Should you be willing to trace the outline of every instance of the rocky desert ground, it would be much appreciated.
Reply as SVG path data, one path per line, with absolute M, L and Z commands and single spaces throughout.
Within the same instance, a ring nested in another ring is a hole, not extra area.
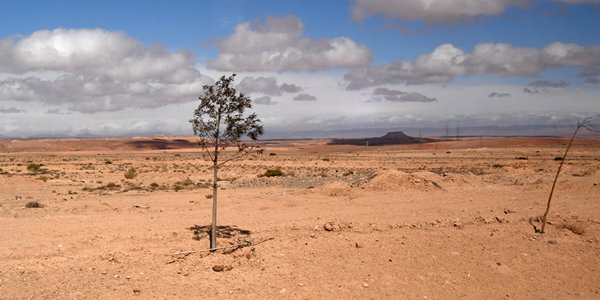
M 550 188 L 567 140 L 558 138 L 490 138 L 411 145 L 375 147 L 328 145 L 326 140 L 260 142 L 265 151 L 225 165 L 219 173 L 218 222 L 222 229 L 216 254 L 204 251 L 210 246 L 205 231 L 211 217 L 211 165 L 191 138 L 166 138 L 33 140 L 0 141 L 0 299 L 117 299 L 146 298 L 175 299 L 595 299 L 600 297 L 600 140 L 577 139 L 559 177 L 545 234 L 534 233 L 537 218 L 543 214 Z

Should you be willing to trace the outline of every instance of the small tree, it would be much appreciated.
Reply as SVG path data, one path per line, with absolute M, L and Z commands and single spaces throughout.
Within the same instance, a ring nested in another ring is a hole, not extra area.
M 596 115 L 583 119 L 580 123 L 579 121 L 577 125 L 566 148 L 564 155 L 561 157 L 559 166 L 553 182 L 547 202 L 546 210 L 542 218 L 542 224 L 540 230 L 534 229 L 536 232 L 543 233 L 545 232 L 545 227 L 547 222 L 547 218 L 551 205 L 553 195 L 558 179 L 560 173 L 563 165 L 566 159 L 574 139 L 580 128 L 585 128 L 592 132 L 600 132 L 600 127 L 598 127 L 598 123 L 600 120 L 600 115 Z
M 210 247 L 213 251 L 217 246 L 216 238 L 217 226 L 217 187 L 218 171 L 220 166 L 230 161 L 238 158 L 256 148 L 241 142 L 241 137 L 246 136 L 255 141 L 264 131 L 261 122 L 254 113 L 247 116 L 244 115 L 245 110 L 252 107 L 250 98 L 242 93 L 237 93 L 232 84 L 236 75 L 234 74 L 229 77 L 222 76 L 214 85 L 203 85 L 203 94 L 199 97 L 200 103 L 194 112 L 194 117 L 191 121 L 194 134 L 201 138 L 200 145 L 207 153 L 213 164 L 213 181 L 212 186 L 213 190 L 212 203 L 212 221 L 210 235 Z M 235 146 L 239 149 L 236 154 L 220 161 L 220 153 L 230 146 Z

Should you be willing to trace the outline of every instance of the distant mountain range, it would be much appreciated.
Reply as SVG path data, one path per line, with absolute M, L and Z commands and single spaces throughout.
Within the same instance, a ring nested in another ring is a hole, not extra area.
M 365 128 L 301 130 L 270 130 L 267 126 L 265 134 L 260 140 L 279 139 L 339 139 L 343 138 L 360 139 L 377 136 L 381 137 L 387 133 L 391 133 L 401 131 L 405 134 L 417 138 L 445 138 L 491 136 L 569 136 L 573 131 L 575 126 L 557 125 L 517 125 L 513 126 L 475 126 L 455 128 L 435 128 L 431 127 L 421 128 L 402 127 L 370 128 Z M 26 136 L 13 136 L 4 134 L 0 131 L 0 139 L 28 139 L 51 138 L 95 138 L 118 137 L 139 137 L 143 136 L 154 137 L 161 136 L 165 137 L 182 136 L 191 136 L 191 129 L 190 132 L 138 132 L 130 134 L 112 135 L 80 134 L 74 135 L 70 134 L 52 133 L 43 132 Z M 584 130 L 578 133 L 578 137 L 591 136 L 589 132 Z

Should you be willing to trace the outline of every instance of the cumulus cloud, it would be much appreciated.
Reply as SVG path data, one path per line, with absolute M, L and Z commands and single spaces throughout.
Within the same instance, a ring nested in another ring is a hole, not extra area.
M 441 0 L 355 0 L 352 9 L 352 15 L 353 19 L 359 21 L 371 16 L 380 15 L 394 19 L 398 18 L 405 21 L 422 20 L 426 22 L 433 23 L 441 22 L 446 23 L 454 23 L 482 16 L 489 16 L 502 14 L 507 7 L 524 2 L 517 0 L 457 0 L 453 1 Z
M 1 107 L 0 108 L 0 113 L 6 114 L 21 113 L 25 112 L 25 110 L 23 110 L 13 107 L 9 107 L 7 108 L 3 106 Z
M 248 94 L 255 93 L 261 93 L 266 95 L 275 96 L 279 96 L 285 93 L 297 93 L 303 89 L 297 85 L 285 83 L 279 85 L 276 78 L 272 77 L 245 77 L 237 86 L 239 90 L 243 92 Z
M 314 96 L 309 94 L 303 93 L 301 93 L 293 98 L 293 100 L 300 101 L 315 101 L 318 99 Z
M 50 114 L 63 115 L 72 114 L 69 112 L 64 112 L 59 109 L 55 108 L 56 109 L 50 109 L 46 111 L 46 114 Z
M 489 98 L 493 98 L 497 97 L 500 98 L 511 97 L 513 96 L 509 93 L 505 93 L 493 92 L 488 95 Z
M 504 43 L 485 43 L 476 45 L 472 53 L 466 53 L 462 50 L 450 44 L 443 44 L 436 48 L 433 52 L 419 56 L 415 61 L 399 61 L 379 66 L 373 66 L 355 70 L 345 75 L 347 82 L 346 89 L 353 90 L 380 85 L 402 83 L 410 84 L 443 83 L 450 81 L 456 76 L 463 76 L 487 74 L 502 76 L 531 76 L 548 69 L 568 67 L 583 67 L 587 68 L 600 66 L 600 45 L 585 46 L 555 42 L 543 48 L 520 48 Z
M 536 80 L 534 81 L 529 83 L 528 86 L 537 87 L 543 87 L 560 88 L 564 88 L 568 86 L 568 83 L 564 81 L 557 82 L 545 80 Z
M 436 101 L 436 98 L 432 98 L 416 92 L 405 92 L 403 91 L 384 88 L 378 88 L 373 91 L 372 96 L 373 96 L 372 101 L 379 101 L 384 100 L 394 102 L 432 102 Z
M 145 46 L 123 33 L 96 29 L 60 29 L 37 31 L 28 36 L 15 39 L 5 39 L 0 41 L 0 73 L 7 75 L 0 83 L 0 100 L 33 101 L 40 101 L 51 104 L 66 104 L 70 110 L 90 113 L 102 111 L 114 111 L 129 107 L 157 107 L 173 103 L 181 103 L 195 100 L 203 85 L 213 81 L 209 78 L 204 76 L 196 69 L 193 54 L 184 51 L 172 52 L 167 51 L 159 45 Z
M 304 26 L 301 20 L 294 16 L 276 17 L 268 16 L 263 24 L 258 21 L 242 23 L 236 26 L 232 35 L 215 41 L 220 51 L 218 57 L 208 63 L 209 68 L 226 71 L 310 71 L 341 67 L 358 67 L 368 65 L 372 55 L 370 49 L 365 45 L 358 45 L 352 39 L 345 37 L 338 37 L 330 39 L 314 40 L 303 36 Z
M 258 105 L 273 105 L 277 103 L 273 101 L 272 102 L 271 97 L 267 96 L 264 96 L 254 99 L 254 103 Z
M 538 93 L 540 91 L 534 88 L 529 88 L 525 87 L 523 90 L 525 93 L 534 94 Z

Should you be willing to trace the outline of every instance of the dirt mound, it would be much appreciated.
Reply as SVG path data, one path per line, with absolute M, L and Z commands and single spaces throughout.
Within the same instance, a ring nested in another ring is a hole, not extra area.
M 436 181 L 431 179 L 437 177 L 436 173 L 428 172 L 408 173 L 398 170 L 385 170 L 387 171 L 378 172 L 375 177 L 362 186 L 367 189 L 381 191 L 386 191 L 408 189 L 415 189 L 425 191 L 435 189 L 441 189 L 441 185 Z
M 345 196 L 349 194 L 351 190 L 351 188 L 349 184 L 343 181 L 333 181 L 324 184 L 316 189 L 315 190 L 322 194 L 330 196 Z

